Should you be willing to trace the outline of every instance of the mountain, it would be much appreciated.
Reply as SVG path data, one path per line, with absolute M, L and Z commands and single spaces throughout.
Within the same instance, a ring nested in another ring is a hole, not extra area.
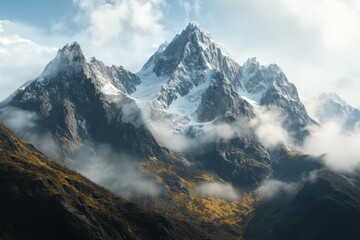
M 313 114 L 315 118 L 319 119 L 319 123 L 325 123 L 331 121 L 340 122 L 345 130 L 352 130 L 360 120 L 360 110 L 354 107 L 347 103 L 336 94 L 337 93 L 329 92 L 327 93 L 323 93 L 316 98 L 308 101 L 307 107 L 312 108 Z
M 60 49 L 55 57 L 46 67 L 40 76 L 15 92 L 2 110 L 5 121 L 15 110 L 25 111 L 37 115 L 31 129 L 19 130 L 18 133 L 31 131 L 41 136 L 47 134 L 51 136 L 55 144 L 59 146 L 59 150 L 52 154 L 56 158 L 64 162 L 72 163 L 78 152 L 85 151 L 92 151 L 91 146 L 93 142 L 110 144 L 115 149 L 138 157 L 142 157 L 160 151 L 160 148 L 142 121 L 142 113 L 133 100 L 126 95 L 135 91 L 136 87 L 140 83 L 140 79 L 135 75 L 121 67 L 112 66 L 108 67 L 94 58 L 87 60 L 83 54 L 79 45 L 75 42 Z M 38 147 L 46 152 L 47 148 L 35 143 Z
M 237 184 L 242 185 L 256 184 L 270 172 L 270 164 L 261 164 L 256 161 L 269 160 L 265 149 L 255 140 L 243 142 L 238 146 L 239 140 L 228 144 L 216 141 L 209 144 L 220 144 L 216 157 L 223 161 L 224 167 L 220 168 L 213 164 L 201 164 L 205 159 L 207 152 L 199 152 L 200 156 L 189 157 L 165 148 L 158 143 L 147 123 L 148 118 L 139 98 L 135 98 L 143 83 L 142 79 L 120 67 L 106 67 L 99 61 L 93 58 L 89 60 L 83 54 L 80 47 L 76 42 L 60 49 L 55 59 L 51 61 L 40 76 L 14 93 L 3 106 L 1 118 L 22 136 L 57 160 L 90 177 L 98 183 L 109 188 L 119 194 L 124 194 L 123 189 L 119 189 L 115 184 L 125 185 L 127 190 L 140 186 L 140 196 L 131 196 L 133 200 L 145 207 L 157 210 L 165 215 L 189 221 L 194 225 L 198 225 L 218 236 L 225 236 L 229 239 L 240 237 L 251 215 L 252 204 L 257 200 L 251 194 L 243 201 L 234 200 L 230 203 L 226 200 L 219 198 L 206 198 L 195 193 L 195 188 L 209 182 L 223 182 L 224 180 L 216 176 L 216 171 L 227 179 L 243 179 L 247 181 L 237 180 Z M 218 81 L 224 93 L 229 94 L 230 108 L 222 112 L 229 115 L 238 107 L 244 106 L 244 115 L 254 116 L 246 112 L 246 108 L 253 108 L 244 100 L 240 99 L 227 79 L 223 78 L 222 74 L 214 72 L 213 89 L 209 88 L 208 94 L 217 94 L 220 101 L 221 97 L 216 90 Z M 142 194 L 149 186 L 141 182 L 144 176 L 148 176 L 160 186 L 160 194 L 154 197 Z M 228 147 L 234 156 L 239 156 L 233 162 L 221 157 Z M 256 169 L 249 175 L 242 176 L 247 167 Z M 222 209 L 223 204 L 229 204 L 229 209 Z M 254 160 L 252 156 L 256 157 L 258 151 L 261 158 Z M 238 170 L 231 170 L 231 166 L 235 166 Z M 226 121 L 232 119 L 224 115 Z M 136 171 L 135 178 L 131 171 Z M 232 174 L 226 178 L 228 171 Z M 205 148 L 212 150 L 210 145 Z M 129 165 L 137 169 L 130 169 Z M 104 150 L 110 152 L 104 154 Z
M 158 50 L 146 63 L 138 74 L 142 82 L 131 95 L 144 112 L 151 111 L 147 116 L 148 121 L 165 123 L 175 134 L 203 142 L 200 138 L 205 135 L 204 131 L 210 126 L 214 128 L 219 124 L 227 125 L 234 131 L 256 117 L 256 110 L 261 106 L 280 109 L 285 117 L 283 125 L 298 142 L 302 141 L 307 133 L 306 126 L 317 123 L 309 117 L 305 108 L 299 99 L 296 87 L 288 81 L 285 75 L 278 66 L 272 64 L 267 67 L 260 65 L 254 58 L 249 60 L 242 66 L 237 63 L 219 46 L 214 42 L 210 34 L 196 23 L 192 22 L 169 43 L 161 45 Z M 243 186 L 256 185 L 271 174 L 269 154 L 248 125 L 248 133 L 226 138 L 221 136 L 214 139 L 206 140 L 204 144 L 185 150 L 186 157 L 201 164 L 206 168 L 213 171 L 224 179 Z
M 142 79 L 139 87 L 132 95 L 133 97 L 151 101 L 154 108 L 163 110 L 169 113 L 177 114 L 187 118 L 187 123 L 191 120 L 198 122 L 207 122 L 229 113 L 237 115 L 250 117 L 254 115 L 251 104 L 265 106 L 275 106 L 283 110 L 287 117 L 284 124 L 299 140 L 304 132 L 300 131 L 310 124 L 316 123 L 308 115 L 305 108 L 299 98 L 295 85 L 289 82 L 285 75 L 276 64 L 272 64 L 267 67 L 260 65 L 255 58 L 249 59 L 242 67 L 237 63 L 220 47 L 214 42 L 210 34 L 197 23 L 192 22 L 168 44 L 162 45 L 159 49 L 146 63 L 138 75 Z M 211 93 L 217 85 L 220 92 L 216 95 Z
M 103 188 L 98 186 L 79 174 L 49 159 L 31 145 L 19 138 L 0 122 L 0 203 L 1 207 L 0 220 L 0 239 L 7 239 L 209 239 L 195 227 L 181 221 L 170 220 L 154 212 L 143 210 L 136 205 L 116 196 Z
M 258 130 L 265 131 L 270 141 L 276 140 L 279 131 L 288 132 L 296 144 L 301 144 L 308 133 L 307 127 L 318 124 L 309 115 L 300 99 L 296 88 L 276 64 L 262 66 L 255 58 L 251 58 L 241 65 L 232 59 L 199 24 L 192 22 L 169 43 L 163 43 L 138 73 L 134 74 L 121 67 L 104 65 L 100 60 L 86 58 L 77 42 L 64 46 L 39 77 L 21 87 L 0 105 L 0 118 L 24 138 L 59 161 L 82 173 L 103 186 L 134 201 L 142 207 L 156 210 L 168 218 L 188 229 L 183 223 L 199 227 L 216 239 L 240 239 L 244 236 L 256 236 L 273 239 L 287 235 L 295 227 L 294 233 L 301 231 L 307 219 L 321 219 L 314 226 L 323 229 L 320 221 L 325 214 L 319 217 L 312 211 L 315 204 L 321 214 L 328 211 L 333 214 L 351 209 L 357 217 L 357 187 L 352 187 L 350 182 L 357 183 L 357 175 L 337 173 L 327 169 L 322 158 L 314 158 L 292 150 L 291 143 L 278 141 L 270 148 Z M 280 119 L 261 119 L 266 113 L 279 113 Z M 264 188 L 274 192 L 274 201 L 268 201 Z M 334 212 L 325 205 L 328 196 L 333 200 Z M 327 188 L 323 191 L 321 182 L 325 179 L 326 185 L 339 186 Z M 155 184 L 157 190 L 155 194 L 147 194 Z M 325 202 L 324 206 L 317 206 L 316 202 Z M 309 204 L 305 202 L 307 195 L 311 199 Z M 292 225 L 291 219 L 297 220 L 297 225 Z M 274 127 L 270 124 L 275 121 L 279 126 Z M 317 239 L 315 234 L 308 239 Z M 107 210 L 116 212 L 113 207 Z M 344 220 L 350 221 L 352 216 Z
M 163 44 L 147 62 L 139 73 L 134 74 L 121 67 L 112 66 L 108 67 L 94 58 L 88 59 L 84 56 L 79 45 L 75 43 L 63 47 L 38 78 L 16 91 L 3 105 L 1 116 L 10 126 L 14 126 L 12 114 L 19 110 L 26 119 L 29 114 L 34 114 L 26 129 L 16 131 L 46 153 L 76 169 L 81 169 L 87 163 L 78 159 L 85 155 L 89 162 L 98 155 L 97 150 L 98 146 L 109 145 L 114 152 L 127 155 L 140 162 L 155 157 L 163 161 L 178 162 L 182 165 L 182 160 L 167 149 L 171 139 L 161 139 L 162 130 L 157 130 L 158 126 L 164 127 L 169 126 L 170 135 L 181 137 L 183 141 L 196 143 L 177 151 L 188 161 L 240 187 L 253 187 L 272 175 L 270 154 L 258 138 L 250 122 L 257 117 L 256 109 L 261 106 L 279 108 L 285 117 L 284 126 L 299 141 L 305 136 L 304 127 L 313 123 L 298 97 L 296 87 L 290 83 L 279 67 L 273 64 L 266 67 L 262 66 L 254 59 L 250 59 L 241 67 L 220 47 L 214 42 L 210 34 L 196 23 L 192 22 L 168 44 Z M 49 151 L 48 142 L 53 142 L 53 151 Z M 215 130 L 225 128 L 229 131 Z M 44 144 L 42 139 L 49 139 Z M 31 136 L 23 135 L 32 132 Z

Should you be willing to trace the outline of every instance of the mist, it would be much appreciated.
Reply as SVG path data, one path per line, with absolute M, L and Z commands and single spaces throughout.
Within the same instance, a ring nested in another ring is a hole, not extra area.
M 328 122 L 319 127 L 316 126 L 309 128 L 310 134 L 306 139 L 303 146 L 299 149 L 303 152 L 317 157 L 322 156 L 324 163 L 332 170 L 344 172 L 353 172 L 359 169 L 360 165 L 360 128 L 356 127 L 351 131 L 344 131 L 342 122 Z
M 195 193 L 203 197 L 211 198 L 209 197 L 221 198 L 230 201 L 238 200 L 240 198 L 240 194 L 230 183 L 216 182 L 212 182 L 210 183 L 205 183 L 201 184 L 195 188 Z
M 289 183 L 273 179 L 269 180 L 267 180 L 260 185 L 261 186 L 257 188 L 255 192 L 260 195 L 266 199 L 271 199 L 281 194 L 293 195 L 294 194 L 300 189 L 300 184 L 298 183 Z
M 128 155 L 115 153 L 109 145 L 99 145 L 94 149 L 94 154 L 85 153 L 78 154 L 76 159 L 79 172 L 96 183 L 108 189 L 114 193 L 128 199 L 132 197 L 147 196 L 155 197 L 161 194 L 162 190 L 161 186 L 153 180 L 150 176 L 146 176 L 146 170 L 140 168 L 140 162 Z
M 285 121 L 285 114 L 282 113 L 281 109 L 274 107 L 264 107 L 260 106 L 255 108 L 256 117 L 250 121 L 250 124 L 254 130 L 256 135 L 260 141 L 265 147 L 270 149 L 275 147 L 278 145 L 283 143 L 292 145 L 293 141 L 288 132 L 283 126 L 283 122 Z
M 287 182 L 276 179 L 268 179 L 262 182 L 259 187 L 254 192 L 264 198 L 262 199 L 268 200 L 283 195 L 288 196 L 292 196 L 298 193 L 298 192 L 305 183 L 310 182 L 315 182 L 317 178 L 317 170 L 315 170 L 310 172 L 300 180 L 296 182 Z
M 249 123 L 247 120 L 240 119 L 235 122 L 230 124 L 228 123 L 212 121 L 207 123 L 185 124 L 180 128 L 174 124 L 170 118 L 162 117 L 150 118 L 152 117 L 144 117 L 147 119 L 146 124 L 159 144 L 163 146 L 178 152 L 182 152 L 182 153 L 200 148 L 209 143 L 221 140 L 228 140 L 237 137 L 245 137 L 252 134 Z
M 139 164 L 140 162 L 130 156 L 114 152 L 110 146 L 90 142 L 75 151 L 74 159 L 68 163 L 71 168 L 79 172 L 98 184 L 123 197 L 128 198 L 136 196 L 158 196 L 161 192 L 161 186 L 150 178 L 145 176 L 145 171 L 140 169 Z M 57 160 L 61 160 L 59 153 L 60 146 L 50 132 L 40 133 L 38 129 L 40 118 L 35 112 L 28 111 L 12 107 L 8 107 L 0 111 L 0 119 L 17 134 L 33 145 L 45 154 L 50 157 Z M 129 113 L 133 114 L 133 112 L 126 109 Z M 126 115 L 129 119 L 130 116 Z
M 0 119 L 10 128 L 18 135 L 33 145 L 45 154 L 51 157 L 56 158 L 58 157 L 58 146 L 56 142 L 52 136 L 49 132 L 40 132 L 36 129 L 38 125 L 40 118 L 35 112 L 28 111 L 13 107 L 8 107 L 0 110 Z

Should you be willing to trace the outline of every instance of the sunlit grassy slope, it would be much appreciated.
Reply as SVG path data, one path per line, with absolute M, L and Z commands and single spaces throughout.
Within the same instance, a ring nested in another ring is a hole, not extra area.
M 145 206 L 152 208 L 168 216 L 174 217 L 188 222 L 192 224 L 199 225 L 213 237 L 219 239 L 240 239 L 249 221 L 252 217 L 255 202 L 259 201 L 259 197 L 255 196 L 249 192 L 241 192 L 238 200 L 226 200 L 222 198 L 210 197 L 205 197 L 198 194 L 195 190 L 200 184 L 214 182 L 221 182 L 221 180 L 208 172 L 189 167 L 169 164 L 164 163 L 155 158 L 153 158 L 143 164 L 143 168 L 146 169 L 155 176 L 156 180 L 162 185 L 164 192 L 160 198 L 150 199 L 152 198 L 138 200 Z

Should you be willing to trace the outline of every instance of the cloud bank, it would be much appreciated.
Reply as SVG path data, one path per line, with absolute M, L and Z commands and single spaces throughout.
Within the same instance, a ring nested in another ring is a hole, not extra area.
M 251 134 L 250 124 L 244 120 L 238 120 L 237 122 L 229 124 L 227 123 L 210 123 L 186 126 L 182 129 L 178 129 L 173 123 L 171 119 L 166 118 L 152 118 L 145 112 L 145 117 L 147 125 L 157 141 L 160 144 L 175 151 L 184 152 L 195 150 L 202 147 L 207 144 L 221 140 L 228 140 L 237 137 L 241 138 Z

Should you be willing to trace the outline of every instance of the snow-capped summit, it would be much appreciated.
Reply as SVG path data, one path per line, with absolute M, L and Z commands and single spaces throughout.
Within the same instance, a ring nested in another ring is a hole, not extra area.
M 58 51 L 58 55 L 62 57 L 67 57 L 69 60 L 74 62 L 75 61 L 83 59 L 84 56 L 80 46 L 76 41 L 75 41 L 70 44 L 66 44 L 63 48 Z
M 303 129 L 309 124 L 316 123 L 308 115 L 305 108 L 299 98 L 297 90 L 294 84 L 290 83 L 280 67 L 275 64 L 264 66 L 260 65 L 256 58 L 251 58 L 241 66 L 229 57 L 227 53 L 213 41 L 212 36 L 196 22 L 191 22 L 181 33 L 176 35 L 168 45 L 162 45 L 146 63 L 138 75 L 141 79 L 141 83 L 137 89 L 131 96 L 141 102 L 151 102 L 152 107 L 164 112 L 187 118 L 191 121 L 196 122 L 210 121 L 218 118 L 217 114 L 232 111 L 236 112 L 243 116 L 253 116 L 253 108 L 248 106 L 244 107 L 248 112 L 233 110 L 237 106 L 246 106 L 240 103 L 244 100 L 256 106 L 263 105 L 267 106 L 274 105 L 284 111 L 286 117 L 285 127 L 293 131 L 296 139 L 301 139 L 304 134 Z M 220 106 L 230 109 L 214 109 Z M 216 91 L 213 86 L 219 86 Z M 216 93 L 220 90 L 223 95 Z
M 39 124 L 34 124 L 37 129 L 31 129 L 35 132 L 48 132 L 56 142 L 60 142 L 59 155 L 55 157 L 65 162 L 74 157 L 75 152 L 82 148 L 89 148 L 88 143 L 89 139 L 100 141 L 108 141 L 119 149 L 126 151 L 141 152 L 138 148 L 143 142 L 150 141 L 149 147 L 158 147 L 148 131 L 141 124 L 140 110 L 128 95 L 135 91 L 136 87 L 140 82 L 139 77 L 120 66 L 108 66 L 95 58 L 86 59 L 78 43 L 74 42 L 63 47 L 56 56 L 46 67 L 42 74 L 30 83 L 19 88 L 7 102 L 1 106 L 5 112 L 14 108 L 25 110 L 35 115 L 39 120 Z M 108 140 L 123 133 L 129 131 L 140 137 L 136 139 L 127 137 L 118 142 Z
M 56 56 L 45 68 L 38 78 L 34 80 L 34 84 L 36 84 L 44 89 L 50 84 L 49 81 L 62 81 L 65 86 L 70 86 L 74 87 L 72 82 L 77 85 L 82 83 L 75 83 L 85 76 L 90 79 L 96 87 L 96 90 L 100 93 L 109 96 L 115 96 L 121 93 L 131 93 L 135 91 L 136 87 L 140 82 L 140 79 L 134 74 L 126 70 L 122 66 L 118 67 L 113 65 L 110 67 L 103 65 L 105 64 L 94 57 L 87 59 L 84 55 L 78 42 L 74 42 L 66 45 L 61 49 L 59 49 Z
M 239 92 L 247 98 L 257 103 L 262 105 L 267 104 L 264 102 L 264 98 L 267 92 L 272 88 L 276 88 L 281 96 L 282 95 L 286 98 L 292 98 L 297 101 L 299 101 L 298 96 L 296 89 L 294 85 L 288 81 L 285 75 L 280 68 L 275 64 L 271 64 L 267 66 L 260 65 L 260 64 L 255 57 L 247 60 L 242 67 L 240 76 L 235 83 Z
M 146 98 L 153 101 L 153 106 L 158 109 L 170 109 L 170 111 L 180 112 L 186 114 L 191 114 L 195 112 L 200 102 L 201 96 L 210 83 L 211 77 L 215 70 L 220 71 L 228 79 L 232 81 L 239 74 L 240 66 L 227 55 L 213 40 L 210 34 L 197 23 L 191 22 L 188 26 L 169 43 L 167 47 L 156 52 L 147 62 L 138 74 L 142 81 L 138 91 L 133 94 L 135 98 Z
M 55 58 L 46 66 L 44 72 L 39 76 L 39 80 L 40 79 L 55 75 L 60 72 L 65 71 L 69 71 L 78 72 L 83 70 L 86 65 L 86 59 L 82 51 L 80 46 L 77 42 L 73 42 L 73 43 L 65 45 L 62 49 L 59 49 Z
M 308 124 L 316 124 L 314 120 L 310 118 L 305 108 L 300 99 L 295 85 L 288 81 L 286 76 L 279 66 L 275 64 L 271 64 L 267 66 L 260 65 L 256 58 L 249 58 L 241 68 L 241 72 L 239 78 L 234 83 L 239 94 L 244 98 L 257 105 L 268 106 L 275 106 L 283 111 L 285 116 L 284 126 L 290 131 L 295 139 L 300 140 L 306 135 L 305 129 Z

